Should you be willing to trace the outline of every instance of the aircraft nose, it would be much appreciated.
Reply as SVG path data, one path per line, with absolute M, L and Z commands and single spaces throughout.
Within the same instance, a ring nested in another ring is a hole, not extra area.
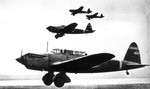
M 18 62 L 24 65 L 25 65 L 25 59 L 20 57 L 16 59 Z
M 53 32 L 54 27 L 50 26 L 46 28 L 48 30 L 52 32 Z

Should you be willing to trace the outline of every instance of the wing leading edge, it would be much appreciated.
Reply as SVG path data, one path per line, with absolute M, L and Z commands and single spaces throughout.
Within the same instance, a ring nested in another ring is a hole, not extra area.
M 113 54 L 107 53 L 98 53 L 100 54 L 95 54 L 81 57 L 69 60 L 66 61 L 53 63 L 52 66 L 55 71 L 59 71 L 62 70 L 66 72 L 75 73 L 84 73 L 86 71 L 86 73 L 91 71 L 87 71 L 88 70 L 89 70 L 94 66 L 98 65 L 107 61 L 115 57 Z
M 62 28 L 61 32 L 66 33 L 71 32 L 75 29 L 78 24 L 76 23 L 72 23 L 70 24 L 63 29 Z

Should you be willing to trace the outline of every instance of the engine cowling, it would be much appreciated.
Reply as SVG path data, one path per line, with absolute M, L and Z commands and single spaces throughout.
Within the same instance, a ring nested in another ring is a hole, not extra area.
M 30 57 L 27 57 L 26 60 L 26 66 L 28 69 L 37 70 L 41 70 L 41 71 L 49 68 L 49 66 L 50 62 L 48 57 L 40 58 L 36 58 L 32 57 L 34 58 Z

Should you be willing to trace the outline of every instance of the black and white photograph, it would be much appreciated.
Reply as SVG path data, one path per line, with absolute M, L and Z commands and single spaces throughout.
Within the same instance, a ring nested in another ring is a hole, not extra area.
M 150 0 L 0 0 L 0 89 L 150 89 L 150 19 Z

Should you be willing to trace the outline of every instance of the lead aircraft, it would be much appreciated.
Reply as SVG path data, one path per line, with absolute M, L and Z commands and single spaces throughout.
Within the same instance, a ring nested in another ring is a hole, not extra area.
M 88 14 L 92 12 L 89 8 L 87 11 L 83 11 L 83 8 L 85 7 L 82 6 L 77 9 L 72 9 L 68 10 L 71 12 L 71 15 L 75 16 L 76 14 L 81 13 L 87 13 Z
M 116 60 L 110 60 L 115 57 L 113 54 L 107 53 L 100 53 L 89 55 L 87 55 L 87 53 L 80 51 L 64 50 L 58 49 L 54 49 L 51 54 L 47 53 L 48 54 L 40 54 L 28 53 L 24 55 L 20 55 L 22 56 L 16 59 L 16 60 L 22 64 L 28 69 L 36 70 L 41 71 L 47 71 L 49 72 L 45 74 L 42 79 L 45 85 L 49 86 L 50 85 L 54 82 L 55 86 L 57 87 L 61 87 L 66 83 L 72 82 L 71 81 L 71 79 L 65 74 L 68 73 L 76 73 L 74 74 L 81 73 L 97 73 L 106 72 L 119 71 L 126 70 L 127 75 L 129 75 L 129 74 L 128 70 L 133 69 L 140 68 L 148 65 L 143 65 L 141 64 L 140 53 L 137 45 L 134 41 L 129 47 L 125 56 L 123 60 L 122 61 Z M 58 72 L 58 74 L 54 75 L 54 72 Z
M 88 23 L 86 29 L 85 30 L 79 29 L 78 29 L 75 27 L 79 24 L 75 23 L 72 23 L 66 26 L 64 25 L 58 26 L 50 26 L 46 28 L 47 30 L 53 33 L 56 33 L 55 37 L 56 39 L 65 35 L 66 34 L 83 34 L 92 33 L 96 31 L 91 29 L 93 28 L 92 27 L 90 23 Z

